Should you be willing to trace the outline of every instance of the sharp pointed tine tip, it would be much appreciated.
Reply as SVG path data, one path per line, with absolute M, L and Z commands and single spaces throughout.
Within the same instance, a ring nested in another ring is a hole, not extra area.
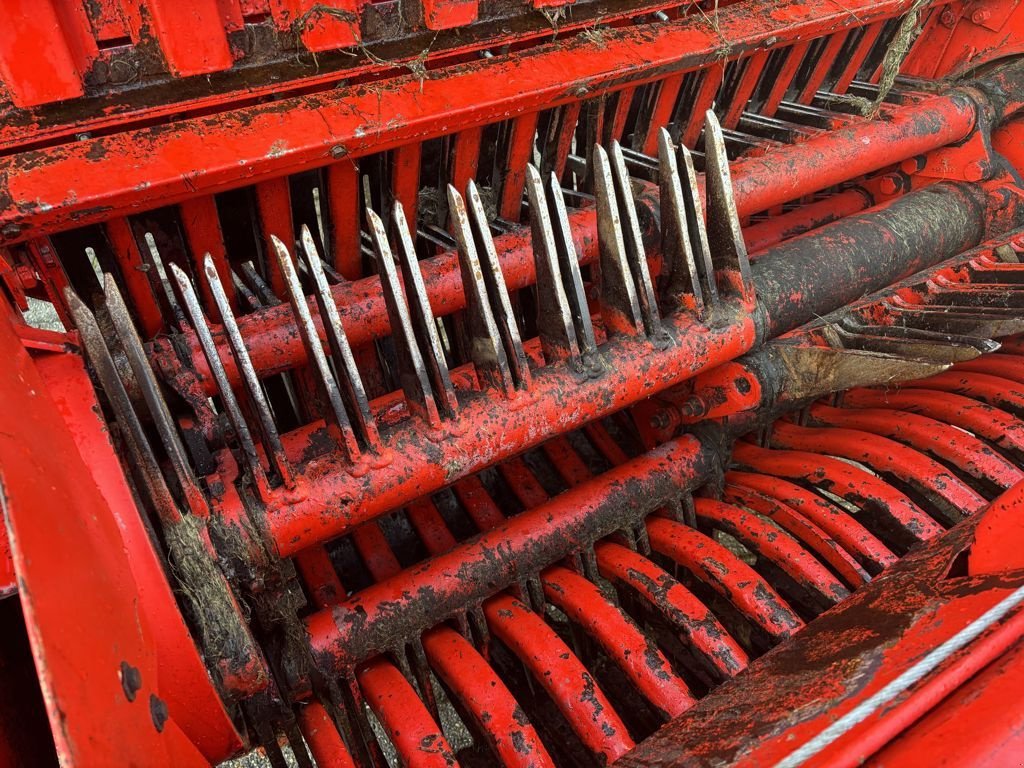
M 73 309 L 77 309 L 84 308 L 84 305 L 77 293 L 69 286 L 65 286 L 63 292 L 65 299 L 72 308 Z
M 176 280 L 182 287 L 190 285 L 190 282 L 188 277 L 180 267 L 172 261 L 169 265 L 170 269 Z
M 461 195 L 458 191 L 452 184 L 447 184 L 447 194 L 450 204 L 453 208 L 460 209 L 464 207 L 463 199 Z
M 367 206 L 366 211 L 367 219 L 373 229 L 383 231 L 383 224 L 378 214 L 371 208 Z

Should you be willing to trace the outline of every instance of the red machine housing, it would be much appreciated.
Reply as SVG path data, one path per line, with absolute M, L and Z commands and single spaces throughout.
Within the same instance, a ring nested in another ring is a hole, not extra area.
M 279 766 L 797 765 L 1019 764 L 1024 653 L 1024 18 L 1016 0 L 736 0 L 729 2 L 438 0 L 193 0 L 0 0 L 0 347 L 4 360 L 0 438 L 0 765 L 213 765 L 238 757 Z

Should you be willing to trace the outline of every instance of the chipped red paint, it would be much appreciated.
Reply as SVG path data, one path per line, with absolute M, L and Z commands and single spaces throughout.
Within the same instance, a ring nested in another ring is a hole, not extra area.
M 698 764 L 776 764 L 871 696 L 1024 584 L 1018 570 L 977 577 L 948 573 L 958 554 L 969 549 L 981 517 L 966 522 L 909 556 L 826 615 L 818 619 L 787 645 L 751 664 L 741 685 L 722 686 L 621 760 L 622 766 L 664 766 L 692 762 Z M 876 764 L 886 764 L 884 746 L 893 740 L 893 754 L 907 754 L 922 736 L 913 722 L 1019 641 L 1024 631 L 1024 615 L 1018 610 L 910 688 L 908 692 L 832 740 L 814 759 L 824 764 L 853 764 L 863 762 L 882 749 Z M 953 753 L 972 754 L 973 730 L 947 727 Z M 983 753 L 993 741 L 977 741 L 975 753 Z M 998 734 L 1012 740 L 1011 732 L 1000 728 Z M 1017 710 L 1000 724 L 1015 722 Z M 1006 497 L 1019 499 L 1020 489 L 1015 489 Z
M 58 756 L 67 764 L 206 764 L 261 745 L 276 766 L 286 738 L 300 766 L 411 765 L 512 765 L 776 762 L 824 731 L 1019 586 L 1024 475 L 1024 343 L 1006 335 L 1024 331 L 1024 212 L 1017 113 L 1024 105 L 1024 25 L 1011 0 L 920 5 L 909 0 L 739 0 L 706 6 L 618 0 L 534 0 L 530 12 L 505 0 L 202 0 L 176 5 L 165 0 L 10 1 L 12 23 L 0 29 L 0 345 L 12 369 L 0 384 L 9 426 L 0 433 L 6 535 L 0 537 L 0 600 L 21 601 Z M 1015 613 L 820 749 L 827 762 L 879 764 L 942 751 L 976 761 L 1015 749 L 1018 718 L 996 716 L 1020 685 L 1022 614 Z M 167 519 L 200 525 L 199 546 L 229 609 L 213 623 L 197 606 Z M 912 9 L 923 26 L 903 62 L 903 78 L 870 117 L 832 96 L 875 95 L 902 16 Z M 24 326 L 29 299 L 51 300 L 66 333 Z M 402 275 L 392 268 L 393 203 L 402 203 L 415 243 L 394 243 Z M 168 294 L 142 235 L 150 234 L 176 288 Z M 0 763 L 11 750 L 8 701 L 0 702 Z M 230 647 L 206 642 L 228 619 L 239 622 Z M 201 348 L 204 315 L 213 321 L 213 353 Z M 344 335 L 323 326 L 335 303 Z M 866 360 L 864 377 L 836 360 Z M 289 262 L 305 227 L 306 256 Z

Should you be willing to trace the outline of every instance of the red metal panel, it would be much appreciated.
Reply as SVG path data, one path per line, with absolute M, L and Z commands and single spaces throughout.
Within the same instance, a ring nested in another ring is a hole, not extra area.
M 273 248 L 271 238 L 275 236 L 288 246 L 289 250 L 293 249 L 295 241 L 294 226 L 292 216 L 289 182 L 283 177 L 263 182 L 256 186 L 256 194 L 266 267 L 271 288 L 279 298 L 287 295 L 283 276 Z
M 845 33 L 836 33 L 831 36 L 817 60 L 804 86 L 797 97 L 797 102 L 804 104 L 810 104 L 816 92 L 823 82 L 829 70 L 832 66 L 845 40 Z
M 348 280 L 354 280 L 363 276 L 360 240 L 359 171 L 358 164 L 353 161 L 343 161 L 330 166 L 326 174 L 327 197 L 330 213 L 332 246 L 335 269 Z
M 1024 707 L 1019 706 L 1021 693 L 1024 689 L 1024 643 L 1019 643 L 1004 656 L 996 660 L 978 676 L 956 691 L 938 707 L 870 759 L 866 764 L 874 768 L 895 768 L 899 766 L 926 765 L 936 768 L 958 768 L 962 766 L 1013 766 L 1019 764 L 1024 753 Z
M 424 22 L 427 28 L 433 30 L 442 30 L 469 24 L 478 18 L 478 5 L 477 0 L 422 0 Z
M 526 165 L 532 161 L 537 123 L 539 115 L 535 111 L 516 117 L 512 124 L 507 163 L 502 191 L 500 216 L 510 221 L 519 221 L 522 204 L 522 194 L 525 183 Z
M 6 0 L 0 25 L 0 74 L 16 106 L 29 107 L 80 96 L 84 93 L 83 78 L 99 53 L 81 3 L 50 0 Z
M 704 126 L 704 116 L 707 110 L 711 108 L 713 104 L 724 77 L 725 62 L 712 65 L 705 70 L 701 78 L 701 82 L 696 95 L 690 116 L 681 133 L 680 142 L 688 147 L 694 147 Z
M 96 39 L 101 42 L 126 38 L 130 35 L 121 10 L 122 2 L 118 0 L 97 0 L 93 2 L 84 4 L 86 12 L 89 16 Z
M 212 196 L 193 198 L 182 203 L 180 207 L 181 220 L 191 252 L 195 274 L 202 274 L 205 254 L 209 254 L 212 258 L 231 306 L 237 309 L 237 296 L 225 247 L 215 200 Z M 219 321 L 219 316 L 209 291 L 208 281 L 200 280 L 199 282 L 208 314 Z
M 412 219 L 410 225 L 415 225 L 415 216 L 418 209 L 418 196 L 420 185 L 420 168 L 422 152 L 422 143 L 415 143 L 396 149 L 392 155 L 392 192 L 395 202 L 401 204 L 407 219 Z M 459 186 L 459 190 L 465 187 Z
M 191 0 L 187 3 L 174 2 L 170 0 L 145 0 L 145 10 L 150 26 L 143 19 L 143 28 L 151 30 L 158 42 L 170 72 L 178 76 L 188 76 L 215 72 L 230 68 L 234 62 L 228 44 L 221 10 L 218 6 L 218 0 Z
M 642 146 L 642 150 L 646 155 L 656 156 L 659 130 L 669 123 L 674 110 L 677 98 L 685 76 L 684 74 L 677 74 L 662 80 L 646 129 L 646 134 Z
M 723 129 L 735 129 L 758 83 L 768 58 L 768 52 L 759 52 L 748 58 L 739 84 L 735 92 L 729 95 L 729 108 L 721 122 Z
M 109 427 L 102 418 L 94 389 L 80 356 L 73 354 L 53 354 L 37 357 L 36 364 L 53 400 L 82 456 L 88 456 L 88 466 L 93 480 L 118 527 L 125 551 L 130 553 L 130 563 L 139 610 L 152 628 L 151 641 L 159 663 L 158 695 L 166 702 L 170 715 L 206 757 L 216 763 L 240 749 L 241 741 L 210 679 L 202 659 L 177 606 L 161 562 L 135 505 L 133 493 L 127 484 L 110 437 Z
M 786 58 L 777 75 L 774 83 L 765 101 L 762 111 L 766 116 L 774 116 L 791 83 L 793 78 L 798 70 L 809 46 L 809 42 L 802 42 L 792 46 L 787 50 Z
M 208 764 L 171 719 L 159 694 L 160 671 L 152 625 L 141 615 L 129 555 L 117 523 L 47 392 L 47 387 L 9 324 L 0 322 L 0 349 L 12 373 L 0 381 L 6 422 L 0 438 L 4 516 L 11 543 L 29 635 L 58 753 L 66 765 L 140 764 L 178 766 Z
M 463 195 L 469 181 L 475 180 L 479 163 L 480 148 L 482 136 L 482 128 L 477 127 L 461 131 L 453 137 L 453 145 L 450 174 L 450 183 Z
M 550 46 L 541 46 L 511 60 L 482 60 L 445 70 L 445 77 L 399 76 L 385 84 L 353 85 L 310 97 L 285 100 L 220 115 L 214 125 L 207 117 L 184 121 L 174 131 L 141 129 L 36 152 L 30 165 L 17 156 L 2 158 L 0 172 L 7 172 L 6 191 L 13 203 L 0 214 L 0 225 L 25 222 L 31 215 L 35 227 L 69 222 L 72 211 L 77 212 L 76 225 L 140 206 L 169 204 L 199 193 L 207 193 L 329 162 L 336 147 L 353 156 L 392 148 L 440 133 L 441 124 L 466 128 L 573 101 L 581 86 L 596 94 L 636 76 L 636 50 L 642 50 L 649 70 L 685 71 L 722 57 L 722 39 L 749 39 L 749 16 L 720 11 L 718 32 L 692 17 L 651 29 L 611 29 L 603 32 L 606 47 L 594 57 L 582 36 Z M 802 3 L 783 4 L 764 20 L 763 39 L 775 36 L 780 44 L 793 37 L 872 20 L 906 7 L 911 0 L 860 1 L 833 12 Z M 974 111 L 968 104 L 934 105 L 946 127 L 941 135 L 928 140 L 959 141 L 973 126 Z M 910 127 L 897 118 L 890 127 L 911 157 L 923 150 L 906 135 Z M 855 173 L 833 157 L 815 157 L 814 170 L 834 169 L 843 181 Z
M 1020 543 L 1021 514 L 1024 509 L 1024 481 L 998 498 L 982 513 L 975 531 L 975 540 L 968 556 L 968 569 L 971 574 L 991 574 L 1024 568 L 1024 548 Z
M 850 57 L 841 73 L 834 87 L 834 91 L 841 94 L 846 92 L 873 46 L 877 40 L 884 26 L 884 22 L 877 22 L 866 27 L 863 35 L 855 50 Z
M 352 46 L 361 40 L 359 17 L 363 3 L 359 0 L 329 0 L 325 2 L 313 0 L 270 0 L 270 9 L 276 25 L 281 32 L 300 36 L 303 46 L 312 51 L 321 51 Z

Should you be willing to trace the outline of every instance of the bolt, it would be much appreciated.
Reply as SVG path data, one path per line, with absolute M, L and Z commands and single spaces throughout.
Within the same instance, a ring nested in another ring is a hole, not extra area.
M 0 232 L 3 237 L 8 239 L 16 237 L 21 234 L 21 227 L 17 224 L 13 223 L 5 224 Z
M 654 429 L 663 430 L 669 427 L 671 422 L 669 414 L 664 410 L 660 410 L 652 415 L 650 421 L 650 426 Z
M 680 405 L 679 409 L 684 418 L 698 418 L 704 416 L 707 412 L 708 408 L 706 402 L 698 395 L 694 395 Z
M 957 19 L 955 14 L 951 9 L 947 8 L 941 13 L 940 20 L 942 25 L 948 28 L 954 27 Z
M 891 195 L 896 194 L 899 190 L 899 185 L 895 176 L 890 174 L 885 176 L 880 179 L 879 188 L 880 192 L 885 195 Z
M 982 180 L 986 174 L 986 166 L 980 159 L 967 164 L 964 168 L 964 177 L 966 181 L 975 182 Z
M 982 8 L 974 11 L 971 17 L 972 22 L 977 25 L 982 25 L 991 18 L 991 14 L 990 10 Z
M 336 159 L 340 159 L 348 154 L 348 150 L 344 146 L 340 145 L 336 145 L 331 148 L 330 153 L 331 156 Z

